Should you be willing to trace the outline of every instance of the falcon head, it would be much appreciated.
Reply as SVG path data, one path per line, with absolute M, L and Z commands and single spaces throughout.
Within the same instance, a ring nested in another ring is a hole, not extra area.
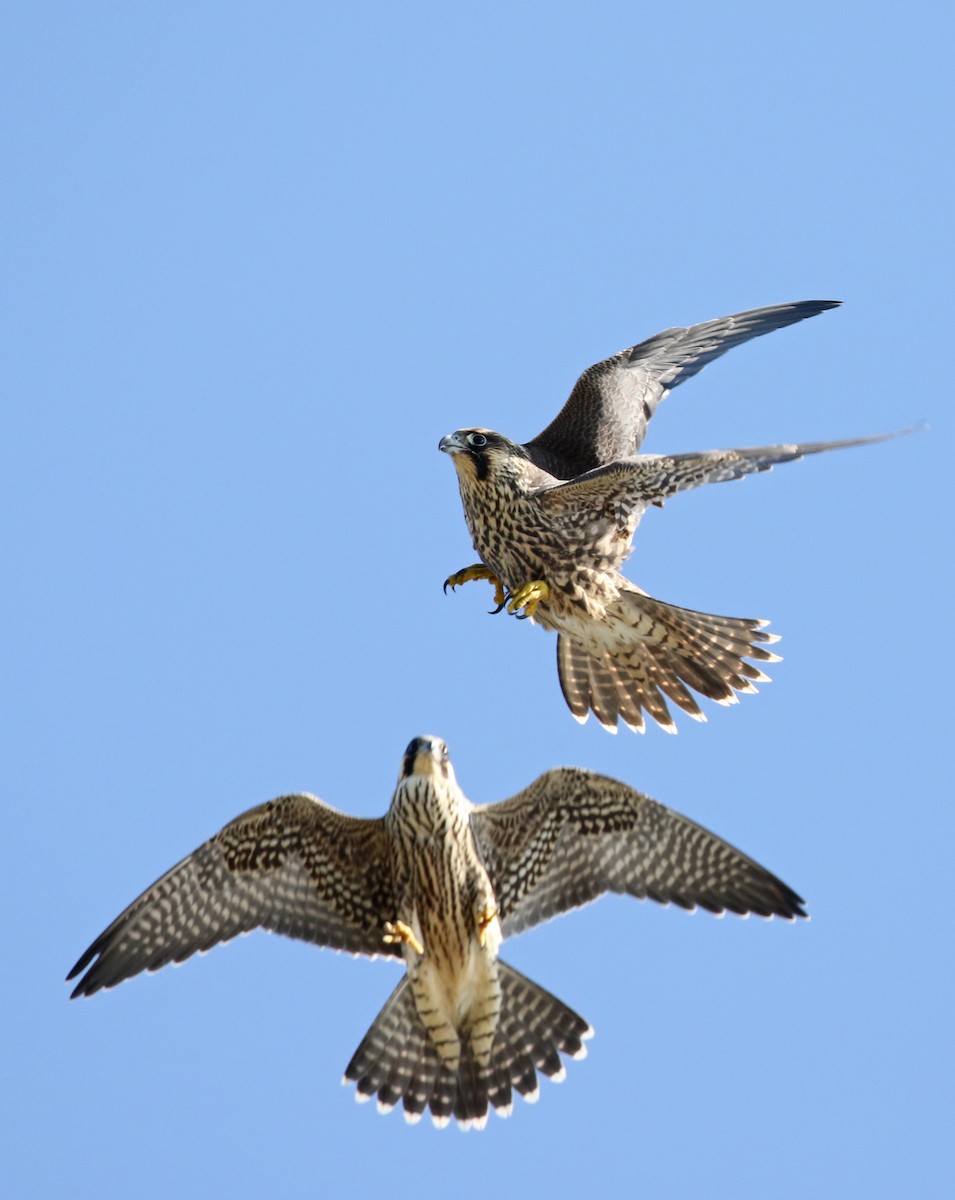
M 445 436 L 440 440 L 438 449 L 451 455 L 459 477 L 482 482 L 489 480 L 495 481 L 523 476 L 527 467 L 533 466 L 530 456 L 524 446 L 514 442 L 500 434 L 484 428 L 465 428 Z
M 471 805 L 459 788 L 449 757 L 446 743 L 436 736 L 422 736 L 414 739 L 409 743 L 402 760 L 400 775 L 389 812 L 390 817 L 412 831 L 415 837 L 432 838 L 446 835 L 452 820 L 469 820 Z
M 443 779 L 453 778 L 453 769 L 450 762 L 447 744 L 440 738 L 428 735 L 415 738 L 409 744 L 403 756 L 400 777 L 403 780 L 413 776 L 422 776 Z

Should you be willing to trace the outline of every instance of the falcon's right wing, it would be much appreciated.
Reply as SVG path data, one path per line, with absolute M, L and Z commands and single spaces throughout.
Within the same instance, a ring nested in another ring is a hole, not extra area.
M 649 421 L 668 392 L 737 345 L 838 306 L 838 301 L 805 301 L 758 308 L 687 327 L 670 328 L 585 369 L 559 414 L 546 429 L 526 444 L 533 460 L 556 477 L 568 480 L 604 464 L 636 454 L 645 437 Z
M 68 980 L 86 971 L 71 995 L 90 995 L 145 970 L 152 971 L 258 927 L 358 955 L 400 954 L 400 947 L 383 942 L 383 920 L 395 911 L 389 843 L 383 820 L 353 818 L 340 813 L 308 794 L 283 796 L 242 814 L 164 875 L 127 908 L 88 948 L 68 975 Z

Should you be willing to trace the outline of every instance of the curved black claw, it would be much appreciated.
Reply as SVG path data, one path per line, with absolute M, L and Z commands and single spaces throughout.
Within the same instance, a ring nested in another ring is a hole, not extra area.
M 510 602 L 512 595 L 508 589 L 504 589 L 504 597 L 501 603 L 495 608 L 489 611 L 489 615 L 496 615 L 502 612 Z

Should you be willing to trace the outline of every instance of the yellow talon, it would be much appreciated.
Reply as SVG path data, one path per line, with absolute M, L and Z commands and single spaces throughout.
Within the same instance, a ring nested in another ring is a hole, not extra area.
M 401 921 L 391 922 L 387 920 L 384 924 L 384 931 L 383 940 L 387 943 L 408 944 L 420 955 L 424 955 L 424 948 L 410 927 Z
M 484 947 L 487 935 L 487 931 L 498 917 L 499 913 L 498 909 L 487 902 L 478 915 L 478 936 L 479 944 Z
M 540 602 L 548 599 L 550 592 L 549 585 L 543 580 L 534 580 L 524 585 L 513 593 L 507 608 L 508 614 L 514 614 L 524 608 L 524 616 L 532 616 Z
M 497 576 L 486 566 L 482 564 L 475 564 L 456 572 L 447 578 L 442 588 L 446 592 L 449 587 L 453 589 L 458 586 L 471 581 L 485 580 L 491 583 L 495 589 L 494 600 L 499 609 L 503 607 L 506 599 L 504 588 Z

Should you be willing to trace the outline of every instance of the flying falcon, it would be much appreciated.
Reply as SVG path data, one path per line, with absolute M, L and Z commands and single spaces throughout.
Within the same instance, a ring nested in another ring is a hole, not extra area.
M 707 719 L 689 689 L 727 706 L 769 678 L 754 664 L 779 661 L 763 644 L 777 641 L 764 620 L 718 616 L 681 608 L 650 597 L 619 573 L 643 513 L 677 493 L 707 483 L 737 479 L 810 454 L 878 441 L 881 437 L 671 455 L 637 455 L 651 418 L 668 391 L 738 344 L 835 307 L 838 301 L 807 301 L 756 309 L 685 328 L 672 328 L 590 367 L 581 375 L 562 410 L 544 431 L 524 445 L 485 428 L 463 428 L 441 439 L 438 447 L 453 457 L 469 531 L 481 562 L 450 575 L 444 589 L 482 578 L 494 584 L 496 605 L 558 632 L 557 653 L 560 684 L 571 713 L 582 723 L 591 711 L 613 733 L 619 720 L 643 732 L 645 711 L 668 732 L 677 732 L 666 698 L 699 721 Z
M 550 770 L 509 800 L 489 806 L 472 806 L 457 784 L 444 741 L 420 736 L 406 749 L 391 806 L 382 819 L 348 817 L 307 794 L 286 795 L 239 816 L 147 889 L 94 941 L 67 976 L 83 974 L 72 996 L 89 995 L 258 927 L 355 954 L 401 956 L 406 971 L 344 1071 L 362 1100 L 376 1094 L 382 1112 L 402 1101 L 406 1118 L 415 1122 L 428 1107 L 436 1125 L 484 1126 L 490 1106 L 507 1116 L 515 1091 L 531 1101 L 538 1097 L 537 1073 L 563 1078 L 561 1054 L 583 1058 L 591 1027 L 567 1006 L 497 958 L 501 940 L 610 891 L 678 906 L 791 919 L 805 916 L 801 899 L 780 880 L 718 837 L 626 785 L 580 768 Z

